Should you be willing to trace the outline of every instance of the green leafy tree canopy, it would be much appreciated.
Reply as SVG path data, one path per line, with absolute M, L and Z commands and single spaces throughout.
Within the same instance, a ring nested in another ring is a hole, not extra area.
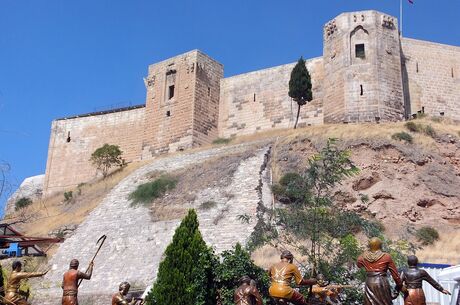
M 257 286 L 262 296 L 267 297 L 268 295 L 269 280 L 268 275 L 263 269 L 254 264 L 254 263 L 251 259 L 249 252 L 243 249 L 241 245 L 237 243 L 232 250 L 224 251 L 221 255 L 221 262 L 216 269 L 215 281 L 217 286 L 220 303 L 222 305 L 233 305 L 233 295 L 235 290 L 238 286 L 238 282 L 241 277 L 245 275 L 256 281 Z M 268 300 L 265 300 L 266 305 Z
M 313 99 L 311 78 L 304 59 L 301 57 L 293 69 L 291 73 L 289 84 L 289 90 L 288 94 L 293 100 L 297 102 L 298 108 L 294 130 L 297 126 L 300 113 L 300 107 L 306 104 Z
M 107 177 L 109 171 L 111 167 L 118 166 L 122 166 L 126 163 L 122 157 L 122 152 L 119 147 L 120 146 L 114 145 L 104 144 L 103 146 L 96 149 L 92 154 L 90 160 L 95 167 L 101 172 L 104 178 Z

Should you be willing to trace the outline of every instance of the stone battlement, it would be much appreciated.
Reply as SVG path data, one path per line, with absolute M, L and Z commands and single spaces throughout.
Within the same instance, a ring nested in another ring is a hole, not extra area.
M 290 128 L 294 124 L 297 105 L 288 97 L 288 83 L 294 63 L 287 64 L 224 78 L 224 66 L 197 49 L 150 65 L 145 80 L 146 100 L 144 105 L 109 111 L 105 111 L 55 120 L 52 124 L 44 189 L 45 194 L 69 189 L 96 176 L 96 171 L 89 162 L 90 154 L 105 143 L 120 145 L 127 162 L 151 158 L 158 154 L 184 150 L 210 143 L 218 137 L 233 137 L 273 129 Z M 327 123 L 348 123 L 396 121 L 405 119 L 420 111 L 432 116 L 443 116 L 460 121 L 460 47 L 447 45 L 400 37 L 397 18 L 380 12 L 366 11 L 343 13 L 325 24 L 323 28 L 324 47 L 322 57 L 307 60 L 307 67 L 312 77 L 313 101 L 302 107 L 299 122 L 299 127 Z

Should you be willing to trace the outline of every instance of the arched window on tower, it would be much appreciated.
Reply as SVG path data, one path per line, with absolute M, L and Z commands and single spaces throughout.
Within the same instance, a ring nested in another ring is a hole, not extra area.
M 359 25 L 350 33 L 350 56 L 351 64 L 358 64 L 366 62 L 369 54 L 366 54 L 366 45 L 369 41 L 369 33 L 363 26 Z

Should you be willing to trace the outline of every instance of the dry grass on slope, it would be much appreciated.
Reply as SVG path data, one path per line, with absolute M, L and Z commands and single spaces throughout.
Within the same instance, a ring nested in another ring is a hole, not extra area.
M 65 226 L 80 224 L 93 209 L 99 204 L 112 188 L 118 184 L 122 179 L 126 177 L 141 166 L 146 162 L 135 162 L 130 164 L 120 171 L 117 171 L 110 175 L 104 180 L 99 180 L 92 183 L 85 184 L 77 188 L 72 190 L 73 198 L 66 202 L 63 193 L 59 193 L 47 198 L 33 202 L 30 206 L 12 214 L 7 216 L 3 221 L 7 223 L 13 223 L 18 222 L 16 225 L 21 232 L 30 236 L 47 236 L 49 232 L 57 230 Z
M 440 240 L 430 246 L 428 246 L 421 250 L 417 251 L 416 255 L 417 254 L 421 262 L 435 263 L 452 264 L 460 264 L 460 232 L 457 231 L 444 234 L 440 233 Z
M 394 122 L 375 124 L 376 123 L 344 124 L 327 124 L 307 127 L 296 129 L 281 129 L 264 131 L 249 135 L 238 136 L 231 141 L 229 145 L 271 138 L 279 138 L 285 141 L 289 141 L 299 136 L 318 139 L 335 138 L 346 140 L 360 139 L 365 138 L 382 138 L 391 140 L 391 136 L 395 133 L 403 131 L 408 132 L 407 128 L 404 126 L 406 122 Z M 453 122 L 447 119 L 440 120 L 436 119 L 423 118 L 412 121 L 424 125 L 431 125 L 438 134 L 450 134 L 460 137 L 460 125 Z M 414 133 L 414 143 L 426 146 L 431 147 L 434 142 L 432 138 L 422 133 Z
M 153 221 L 164 221 L 168 220 L 179 219 L 185 216 L 189 208 L 200 208 L 199 204 L 204 204 L 199 200 L 201 192 L 211 193 L 215 200 L 219 197 L 225 197 L 229 199 L 233 197 L 233 193 L 225 190 L 231 184 L 233 176 L 242 161 L 254 155 L 252 151 L 257 149 L 256 145 L 252 149 L 239 153 L 232 154 L 230 153 L 224 156 L 220 156 L 209 159 L 204 162 L 191 165 L 185 168 L 167 173 L 168 176 L 177 179 L 177 186 L 173 189 L 169 190 L 163 197 L 155 199 L 151 204 L 151 213 Z M 155 172 L 149 176 L 153 180 L 166 173 L 159 173 Z

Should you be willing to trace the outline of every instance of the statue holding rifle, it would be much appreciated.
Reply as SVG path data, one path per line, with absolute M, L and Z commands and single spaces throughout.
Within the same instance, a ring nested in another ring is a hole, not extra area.
M 323 274 L 318 274 L 316 278 L 317 280 L 317 284 L 312 286 L 309 301 L 310 305 L 321 305 L 325 304 L 332 305 L 341 304 L 340 300 L 339 295 L 344 288 L 352 288 L 352 285 L 331 285 L 325 278 Z
M 119 286 L 119 292 L 114 294 L 112 297 L 112 305 L 131 305 L 140 304 L 140 305 L 144 304 L 144 300 L 141 298 L 132 298 L 130 301 L 127 297 L 130 288 L 130 284 L 127 282 L 122 282 Z

